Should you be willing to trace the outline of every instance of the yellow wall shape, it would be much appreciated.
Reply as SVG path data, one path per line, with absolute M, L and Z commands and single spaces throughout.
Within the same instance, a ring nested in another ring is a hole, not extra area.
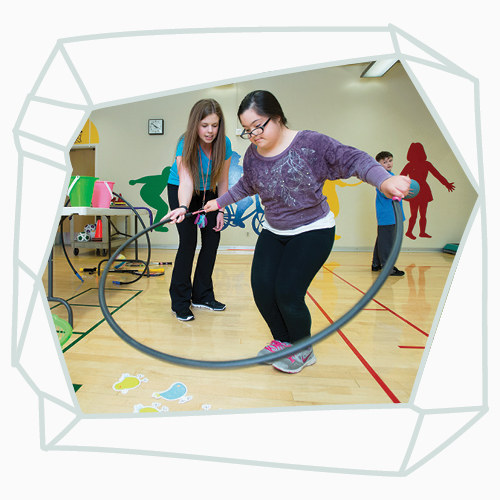
M 340 209 L 339 199 L 336 190 L 337 187 L 353 187 L 358 185 L 362 183 L 361 181 L 354 184 L 350 184 L 345 182 L 341 180 L 337 180 L 333 181 L 327 180 L 324 185 L 323 189 L 323 193 L 326 197 L 331 210 L 336 218 L 338 217 Z M 338 234 L 335 235 L 335 240 L 339 239 L 342 237 Z
M 91 144 L 95 144 L 99 143 L 99 135 L 97 129 L 92 121 L 88 121 L 90 125 L 90 142 Z
M 99 137 L 97 129 L 93 123 L 89 120 L 87 120 L 79 135 L 75 141 L 75 144 L 95 144 L 99 143 Z

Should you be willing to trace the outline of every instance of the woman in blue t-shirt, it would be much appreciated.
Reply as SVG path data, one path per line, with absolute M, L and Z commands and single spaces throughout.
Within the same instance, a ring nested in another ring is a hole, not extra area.
M 218 102 L 212 99 L 202 99 L 195 104 L 191 110 L 186 131 L 181 137 L 177 145 L 175 161 L 171 169 L 167 189 L 171 210 L 163 219 L 169 218 L 175 221 L 179 236 L 179 248 L 175 259 L 170 288 L 172 310 L 180 321 L 195 320 L 189 306 L 206 308 L 215 311 L 222 311 L 227 306 L 215 300 L 212 277 L 220 236 L 224 221 L 222 210 L 202 215 L 196 219 L 185 219 L 185 213 L 199 211 L 208 201 L 216 198 L 228 191 L 228 174 L 232 152 L 230 140 L 225 136 L 225 125 L 223 113 Z M 201 232 L 201 247 L 192 283 L 191 276 L 197 242 L 197 225 Z

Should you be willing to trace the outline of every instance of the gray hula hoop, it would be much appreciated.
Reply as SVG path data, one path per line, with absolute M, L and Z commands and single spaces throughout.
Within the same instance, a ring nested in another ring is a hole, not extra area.
M 108 309 L 105 296 L 105 286 L 106 278 L 111 266 L 121 252 L 138 238 L 160 226 L 171 221 L 171 219 L 160 221 L 144 229 L 123 243 L 115 252 L 108 262 L 101 275 L 98 294 L 100 307 L 106 321 L 118 336 L 129 345 L 145 354 L 169 363 L 197 368 L 210 369 L 221 369 L 238 368 L 276 361 L 284 357 L 290 356 L 330 336 L 351 320 L 369 303 L 382 287 L 393 268 L 399 254 L 402 243 L 403 233 L 403 219 L 399 199 L 395 198 L 392 201 L 396 222 L 396 237 L 387 262 L 380 274 L 369 289 L 363 296 L 351 309 L 335 322 L 318 333 L 281 351 L 256 357 L 232 360 L 220 361 L 197 360 L 175 356 L 151 348 L 142 344 L 129 335 L 116 323 Z M 193 213 L 186 213 L 186 218 L 192 217 Z

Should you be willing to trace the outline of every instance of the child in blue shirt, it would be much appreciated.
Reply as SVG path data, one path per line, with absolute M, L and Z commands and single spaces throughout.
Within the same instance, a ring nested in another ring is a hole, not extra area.
M 396 234 L 395 216 L 391 199 L 387 198 L 384 194 L 377 189 L 376 193 L 377 237 L 373 254 L 372 267 L 372 271 L 376 272 L 381 270 L 387 261 L 394 243 Z M 382 151 L 375 158 L 391 175 L 395 175 L 391 172 L 393 165 L 393 154 L 387 151 Z M 395 267 L 389 276 L 404 276 L 404 272 Z M 402 204 L 400 201 L 403 216 L 403 220 L 405 220 Z

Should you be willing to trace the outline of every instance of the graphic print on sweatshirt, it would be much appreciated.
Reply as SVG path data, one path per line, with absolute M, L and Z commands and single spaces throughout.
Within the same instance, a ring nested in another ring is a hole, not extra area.
M 262 198 L 268 198 L 281 199 L 286 206 L 297 208 L 300 206 L 301 193 L 310 189 L 312 173 L 311 175 L 310 167 L 311 159 L 305 158 L 314 155 L 315 151 L 307 148 L 301 148 L 301 154 L 295 150 L 291 150 L 282 158 L 273 163 L 269 166 L 264 163 L 262 175 L 265 181 L 261 180 L 259 183 L 259 189 Z

